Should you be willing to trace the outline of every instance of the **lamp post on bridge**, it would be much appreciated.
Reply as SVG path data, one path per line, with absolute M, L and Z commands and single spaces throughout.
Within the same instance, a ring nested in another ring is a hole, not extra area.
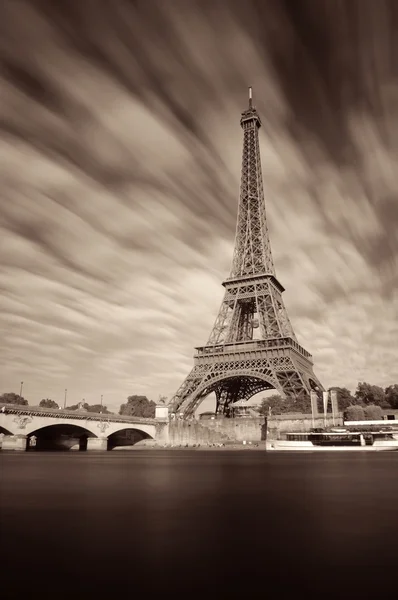
M 103 396 L 101 393 L 101 397 L 100 408 L 101 406 L 100 410 L 100 414 L 102 414 L 103 400 Z
M 64 410 L 66 407 L 67 393 L 67 389 L 65 389 L 64 398 Z
M 22 398 L 23 383 L 25 382 L 21 381 L 20 386 L 20 392 L 19 397 Z

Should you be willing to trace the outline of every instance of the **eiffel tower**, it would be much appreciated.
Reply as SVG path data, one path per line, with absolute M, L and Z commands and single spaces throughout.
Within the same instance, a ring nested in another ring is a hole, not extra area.
M 282 298 L 284 288 L 276 277 L 268 231 L 263 190 L 258 130 L 261 126 L 261 120 L 252 102 L 252 88 L 249 88 L 249 108 L 241 114 L 240 124 L 243 130 L 243 151 L 239 208 L 232 267 L 229 278 L 224 281 L 225 295 L 209 339 L 205 346 L 197 347 L 192 370 L 169 403 L 169 412 L 187 418 L 192 417 L 196 409 L 208 394 L 216 392 L 216 413 L 230 416 L 233 403 L 239 400 L 247 400 L 256 393 L 273 388 L 283 397 L 300 398 L 309 395 L 311 390 L 322 391 L 323 387 L 314 374 L 312 357 L 297 341 Z

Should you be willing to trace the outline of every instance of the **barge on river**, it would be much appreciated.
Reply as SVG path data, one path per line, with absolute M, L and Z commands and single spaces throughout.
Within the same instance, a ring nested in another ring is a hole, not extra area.
M 378 430 L 380 431 L 352 431 L 337 428 L 329 431 L 317 431 L 301 433 L 301 432 L 284 433 L 284 439 L 280 439 L 267 441 L 266 446 L 267 450 L 272 451 L 329 451 L 344 451 L 365 452 L 398 451 L 398 432 Z

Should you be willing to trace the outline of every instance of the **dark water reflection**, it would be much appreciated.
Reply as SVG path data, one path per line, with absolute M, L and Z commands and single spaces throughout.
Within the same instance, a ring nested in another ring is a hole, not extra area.
M 299 591 L 311 598 L 372 598 L 396 587 L 395 566 L 398 560 L 398 454 L 351 454 L 273 455 L 256 452 L 194 452 L 139 451 L 97 454 L 79 453 L 0 453 L 1 567 L 1 596 L 7 598 L 25 598 L 27 594 L 40 598 L 118 598 L 142 595 L 224 598 L 276 594 L 280 597 L 297 598 Z

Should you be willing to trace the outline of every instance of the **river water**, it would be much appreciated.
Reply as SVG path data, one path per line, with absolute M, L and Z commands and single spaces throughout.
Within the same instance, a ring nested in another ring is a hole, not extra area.
M 298 597 L 299 593 L 310 598 L 371 598 L 395 589 L 392 597 L 398 597 L 396 567 L 398 560 L 398 453 L 364 454 L 268 454 L 257 451 L 172 451 L 139 450 L 102 453 L 0 453 L 0 547 L 1 559 L 0 596 L 8 599 L 32 597 L 58 599 L 160 597 L 187 598 Z

